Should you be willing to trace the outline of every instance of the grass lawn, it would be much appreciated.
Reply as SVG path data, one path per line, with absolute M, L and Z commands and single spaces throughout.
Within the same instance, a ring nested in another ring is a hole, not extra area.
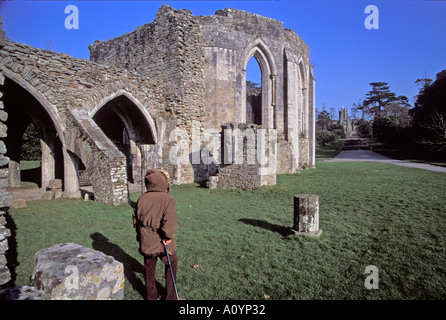
M 367 139 L 369 144 L 374 149 L 372 150 L 376 152 L 394 159 L 410 161 L 413 162 L 426 163 L 434 165 L 446 167 L 446 159 L 444 156 L 442 157 L 437 153 L 425 151 L 421 147 L 414 144 L 397 144 L 385 143 L 378 141 L 375 139 Z
M 292 175 L 278 175 L 276 186 L 250 191 L 209 190 L 193 185 L 174 186 L 171 191 L 176 201 L 179 217 L 179 228 L 177 235 L 179 264 L 177 284 L 180 296 L 190 300 L 199 299 L 446 299 L 446 225 L 445 218 L 446 174 L 387 164 L 371 163 L 325 163 L 319 160 L 317 168 Z M 140 300 L 144 297 L 143 266 L 135 238 L 131 217 L 131 204 L 112 207 L 91 201 L 61 199 L 50 201 L 29 201 L 26 209 L 10 209 L 10 224 L 15 234 L 10 241 L 17 250 L 17 260 L 15 285 L 28 285 L 33 266 L 33 256 L 36 251 L 63 242 L 72 242 L 101 251 L 123 262 L 126 276 L 125 299 Z M 293 219 L 293 194 L 314 193 L 320 196 L 320 226 L 323 232 L 319 238 L 297 237 L 289 232 Z M 379 290 L 367 290 L 363 284 L 367 276 L 364 271 L 369 264 L 379 268 Z M 159 262 L 157 276 L 160 287 L 164 285 L 164 266 Z M 131 194 L 131 200 L 136 201 L 139 194 Z

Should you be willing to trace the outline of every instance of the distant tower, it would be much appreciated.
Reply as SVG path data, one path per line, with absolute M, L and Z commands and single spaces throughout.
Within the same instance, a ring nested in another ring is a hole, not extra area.
M 354 126 L 349 117 L 348 113 L 348 109 L 344 108 L 341 108 L 339 112 L 339 123 L 343 128 L 346 135 L 353 135 L 355 132 Z

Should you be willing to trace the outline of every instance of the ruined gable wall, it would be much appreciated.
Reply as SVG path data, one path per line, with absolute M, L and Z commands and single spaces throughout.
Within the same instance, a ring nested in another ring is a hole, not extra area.
M 116 66 L 137 72 L 142 75 L 155 81 L 165 100 L 165 113 L 160 116 L 165 121 L 163 145 L 162 164 L 171 174 L 175 183 L 188 183 L 203 180 L 203 176 L 198 176 L 191 164 L 172 164 L 169 158 L 169 151 L 175 142 L 169 142 L 169 134 L 176 128 L 184 129 L 192 140 L 192 128 L 198 124 L 202 129 L 204 101 L 204 50 L 201 29 L 197 19 L 187 10 L 176 10 L 164 4 L 159 10 L 154 21 L 138 28 L 132 32 L 108 41 L 96 41 L 90 48 L 91 60 L 104 65 Z
M 235 109 L 240 98 L 236 94 L 246 85 L 240 82 L 239 74 L 242 70 L 244 62 L 241 61 L 244 50 L 250 49 L 250 45 L 255 44 L 257 40 L 261 40 L 270 51 L 272 62 L 276 68 L 275 126 L 280 131 L 285 130 L 286 122 L 286 93 L 284 89 L 286 85 L 286 61 L 285 50 L 291 53 L 306 65 L 309 66 L 309 49 L 303 40 L 291 29 L 283 29 L 283 23 L 280 21 L 243 11 L 232 9 L 218 10 L 214 16 L 199 16 L 202 27 L 202 31 L 205 41 L 206 67 L 205 71 L 206 99 L 206 106 L 205 113 L 207 126 L 218 127 L 218 125 L 227 121 L 236 121 Z M 221 123 L 215 123 L 217 119 L 221 119 Z
M 240 77 L 242 54 L 246 48 L 257 39 L 261 39 L 272 52 L 274 61 L 277 66 L 282 65 L 283 53 L 283 46 L 282 42 L 283 34 L 283 22 L 247 12 L 233 9 L 218 10 L 214 16 L 201 16 L 200 19 L 203 26 L 203 35 L 206 40 L 206 69 L 205 73 L 206 81 L 206 126 L 217 128 L 221 123 L 230 122 L 241 122 L 237 117 L 236 109 L 240 102 L 240 92 L 245 86 Z M 283 115 L 283 98 L 277 94 L 276 107 L 277 116 Z M 282 84 L 282 79 L 278 77 L 276 86 L 280 88 Z M 283 127 L 278 117 L 278 128 Z
M 303 86 L 308 87 L 308 83 L 303 84 L 299 83 L 297 75 L 288 73 L 288 59 L 292 56 L 293 70 L 297 70 L 299 63 L 307 70 L 310 65 L 309 49 L 305 42 L 291 29 L 283 29 L 283 22 L 247 12 L 231 9 L 224 9 L 216 12 L 215 16 L 204 16 L 200 17 L 205 44 L 206 63 L 205 76 L 206 93 L 205 116 L 205 123 L 206 127 L 218 128 L 220 124 L 227 122 L 241 122 L 244 110 L 240 110 L 242 114 L 236 112 L 243 100 L 241 93 L 244 89 L 245 84 L 242 75 L 245 62 L 241 60 L 249 57 L 242 56 L 254 45 L 265 46 L 269 52 L 268 63 L 275 78 L 274 117 L 272 126 L 278 130 L 278 173 L 288 173 L 295 172 L 300 163 L 310 164 L 309 149 L 311 141 L 299 141 L 299 135 L 298 130 L 290 129 L 290 124 L 297 123 L 302 107 L 301 101 L 296 98 Z M 308 99 L 309 110 L 314 103 L 313 99 Z M 311 123 L 306 123 L 306 127 L 312 127 Z M 290 107 L 296 108 L 290 111 Z M 303 121 L 311 121 L 307 118 Z M 276 69 L 272 71 L 273 65 Z M 308 82 L 308 74 L 306 80 Z
M 245 86 L 240 75 L 244 66 L 241 60 L 248 49 L 260 39 L 269 51 L 270 67 L 274 77 L 274 106 L 268 106 L 275 111 L 269 126 L 277 128 L 281 154 L 287 155 L 278 159 L 280 172 L 295 172 L 297 159 L 289 159 L 290 140 L 285 136 L 288 124 L 286 74 L 286 50 L 304 64 L 309 66 L 309 52 L 308 47 L 293 30 L 284 29 L 281 21 L 238 10 L 230 9 L 218 10 L 215 15 L 193 17 L 189 10 L 175 10 L 163 4 L 154 21 L 120 37 L 107 41 L 98 41 L 90 48 L 92 60 L 105 65 L 113 65 L 134 70 L 157 81 L 166 98 L 166 108 L 174 117 L 167 127 L 183 127 L 191 135 L 191 120 L 199 120 L 201 130 L 209 128 L 220 130 L 220 125 L 229 122 L 243 122 L 237 109 L 243 99 L 240 93 Z M 182 168 L 188 178 L 181 181 L 190 181 L 192 171 L 188 168 Z M 168 160 L 164 156 L 163 163 L 168 166 Z M 297 92 L 297 84 L 291 89 Z M 297 110 L 293 116 L 298 116 Z M 295 144 L 299 149 L 297 140 Z
M 178 119 L 178 125 L 186 127 L 190 125 L 191 120 L 201 121 L 203 115 L 204 93 L 204 80 L 203 75 L 204 63 L 203 40 L 201 36 L 201 28 L 196 19 L 189 10 L 176 10 L 164 4 L 159 10 L 154 21 L 138 28 L 134 31 L 108 41 L 97 41 L 89 47 L 91 60 L 104 65 L 112 65 L 131 70 L 135 70 L 140 74 L 156 81 L 158 87 L 162 90 L 166 100 L 166 110 Z

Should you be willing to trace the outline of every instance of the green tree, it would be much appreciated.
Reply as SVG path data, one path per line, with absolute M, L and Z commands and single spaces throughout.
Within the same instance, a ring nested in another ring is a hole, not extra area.
M 393 117 L 382 117 L 376 118 L 373 122 L 373 127 L 374 137 L 380 140 L 387 142 L 393 142 L 399 131 L 401 127 L 398 120 Z
M 362 106 L 359 106 L 358 109 L 363 110 L 367 113 L 372 116 L 372 119 L 379 118 L 388 115 L 388 107 L 393 103 L 399 103 L 405 106 L 408 106 L 408 98 L 404 96 L 398 96 L 393 92 L 390 91 L 390 88 L 386 82 L 372 82 L 369 84 L 372 88 L 365 96 Z
M 358 133 L 361 135 L 367 136 L 371 135 L 371 126 L 369 122 L 363 119 L 359 119 L 356 123 Z
M 21 153 L 21 160 L 41 160 L 41 154 L 40 139 L 39 134 L 36 127 L 32 121 L 25 131 L 22 138 Z
M 332 120 L 329 113 L 324 109 L 324 110 L 319 113 L 317 117 L 317 122 L 316 122 L 318 130 L 327 130 L 330 126 L 332 124 Z

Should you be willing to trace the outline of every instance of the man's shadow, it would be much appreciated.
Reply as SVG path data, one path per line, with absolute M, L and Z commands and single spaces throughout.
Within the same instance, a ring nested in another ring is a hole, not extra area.
M 127 279 L 134 289 L 136 291 L 145 299 L 146 297 L 146 289 L 144 281 L 137 276 L 142 275 L 144 279 L 145 270 L 144 266 L 137 260 L 125 252 L 122 248 L 115 244 L 110 242 L 108 238 L 101 234 L 96 232 L 90 235 L 90 238 L 93 240 L 92 245 L 94 249 L 102 252 L 107 255 L 114 257 L 118 261 L 122 263 L 124 267 L 124 274 Z M 165 290 L 157 280 L 157 287 L 159 292 L 161 293 Z

